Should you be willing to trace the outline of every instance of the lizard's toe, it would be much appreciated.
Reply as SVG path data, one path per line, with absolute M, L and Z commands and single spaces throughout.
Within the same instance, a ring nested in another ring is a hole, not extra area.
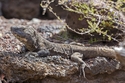
M 29 52 L 24 56 L 27 57 L 37 57 L 38 55 L 38 53 L 34 52 Z
M 85 73 L 85 67 L 88 67 L 86 63 L 84 61 L 84 63 L 80 65 L 80 75 L 78 76 L 82 76 L 86 79 L 87 79 Z

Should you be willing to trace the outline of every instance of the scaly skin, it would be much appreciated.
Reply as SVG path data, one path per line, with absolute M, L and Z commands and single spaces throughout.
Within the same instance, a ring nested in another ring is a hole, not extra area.
M 107 57 L 115 59 L 116 58 L 116 54 L 115 50 L 112 49 L 107 47 L 88 47 L 73 45 L 68 44 L 64 44 L 54 43 L 49 41 L 44 38 L 38 33 L 37 32 L 33 27 L 11 27 L 11 31 L 16 38 L 20 41 L 25 44 L 26 48 L 31 51 L 34 51 L 36 55 L 37 53 L 39 57 L 40 56 L 43 56 L 46 52 L 47 51 L 51 53 L 51 55 L 58 54 L 58 55 L 62 55 L 62 57 L 71 58 L 71 60 L 72 60 L 80 64 L 81 66 L 84 77 L 85 77 L 85 73 L 84 70 L 85 66 L 89 66 L 83 61 L 83 59 L 90 58 L 99 57 L 97 56 L 103 57 Z
M 37 51 L 46 49 L 50 51 L 52 53 L 60 54 L 61 52 L 61 54 L 70 56 L 71 55 L 75 52 L 79 52 L 79 53 L 83 54 L 83 58 L 85 59 L 86 58 L 93 58 L 99 56 L 103 57 L 116 58 L 116 54 L 114 50 L 110 48 L 106 47 L 86 47 L 74 45 L 66 44 L 62 44 L 50 42 L 44 38 L 39 34 L 37 32 L 33 27 L 26 27 L 28 28 L 22 27 L 11 27 L 11 31 L 17 39 L 20 39 L 18 40 L 25 44 L 26 48 L 31 51 Z

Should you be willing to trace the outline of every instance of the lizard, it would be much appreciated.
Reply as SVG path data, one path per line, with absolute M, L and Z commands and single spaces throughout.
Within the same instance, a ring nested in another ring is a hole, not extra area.
M 36 56 L 41 56 L 48 55 L 50 53 L 52 55 L 56 54 L 57 56 L 57 54 L 62 55 L 62 57 L 70 58 L 72 60 L 78 63 L 79 65 L 80 63 L 80 69 L 82 70 L 82 74 L 83 74 L 85 78 L 85 74 L 84 69 L 87 65 L 88 68 L 88 66 L 83 60 L 85 59 L 99 57 L 106 57 L 110 58 L 115 59 L 117 58 L 115 50 L 111 48 L 107 47 L 88 47 L 75 45 L 67 44 L 63 44 L 51 42 L 46 39 L 39 34 L 32 26 L 18 27 L 20 26 L 12 26 L 11 29 L 12 34 L 20 41 L 25 44 L 26 48 L 30 51 L 34 52 L 38 55 Z

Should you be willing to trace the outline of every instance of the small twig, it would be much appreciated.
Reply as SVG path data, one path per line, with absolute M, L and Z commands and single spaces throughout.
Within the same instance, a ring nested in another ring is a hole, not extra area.
M 85 33 L 81 33 L 76 31 L 72 29 L 65 23 L 63 24 L 70 30 L 80 35 L 82 35 L 90 33 L 90 30 L 86 31 Z M 57 18 L 60 22 L 64 22 L 59 18 L 61 17 L 57 16 L 58 15 L 54 12 L 53 11 L 51 6 L 48 7 L 48 8 L 50 12 L 52 12 Z
M 91 30 L 88 30 L 83 33 L 84 32 L 80 33 L 82 32 L 76 32 L 78 31 L 74 30 L 71 28 L 65 23 L 64 23 L 67 28 L 73 32 L 74 32 L 80 35 L 88 34 L 91 35 L 90 31 L 91 33 Z M 96 25 L 96 27 L 98 27 L 101 21 L 101 19 L 105 18 L 103 19 L 107 20 L 108 18 L 105 17 L 98 14 L 94 14 L 90 12 L 90 15 L 97 17 L 98 17 L 99 20 L 98 21 Z M 58 15 L 54 12 L 53 11 L 51 6 L 48 7 L 48 8 L 50 12 L 52 12 L 57 18 L 61 23 L 62 21 L 59 16 L 56 16 Z M 64 9 L 68 9 L 70 11 L 75 12 L 79 14 L 83 14 L 83 12 L 75 11 L 67 6 L 68 5 L 63 5 L 67 8 Z M 111 38 L 112 39 L 117 42 L 120 42 L 118 40 L 110 36 Z M 105 36 L 109 37 L 109 35 L 105 34 Z M 101 33 L 103 34 L 102 31 Z
M 100 19 L 101 19 L 100 15 L 98 15 L 98 23 L 97 21 L 96 27 L 98 27 L 100 23 Z
M 50 0 L 52 1 L 46 0 L 48 1 L 44 0 L 46 1 L 43 0 L 43 2 L 42 0 L 40 5 L 43 9 L 43 11 L 42 15 L 46 15 L 45 14 L 47 10 L 47 9 L 51 3 L 55 1 L 56 0 Z

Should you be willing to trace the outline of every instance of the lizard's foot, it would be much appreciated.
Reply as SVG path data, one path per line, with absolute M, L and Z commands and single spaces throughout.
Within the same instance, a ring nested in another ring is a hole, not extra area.
M 29 52 L 24 56 L 29 57 L 35 57 L 39 56 L 37 52 Z
M 50 54 L 49 50 L 45 49 L 43 49 L 37 52 L 40 57 L 45 57 L 49 55 L 50 55 Z
M 83 54 L 79 53 L 80 52 L 76 52 L 71 55 L 71 60 L 75 61 L 76 62 L 80 65 L 80 75 L 78 76 L 84 76 L 84 78 L 86 78 L 85 73 L 85 67 L 90 67 L 81 59 L 83 58 Z
M 85 73 L 85 67 L 87 67 L 91 70 L 90 66 L 88 65 L 83 61 L 83 62 L 80 66 L 80 75 L 78 76 L 82 76 L 86 79 L 87 79 Z
M 84 78 L 86 78 L 85 73 L 86 62 L 85 64 L 81 64 L 80 66 L 80 70 L 79 68 L 80 72 L 79 76 L 82 76 L 83 74 Z
M 45 57 L 49 55 L 51 53 L 49 51 L 44 49 L 45 50 L 41 50 L 37 52 L 29 52 L 24 56 L 28 57 L 26 56 L 31 57 Z

